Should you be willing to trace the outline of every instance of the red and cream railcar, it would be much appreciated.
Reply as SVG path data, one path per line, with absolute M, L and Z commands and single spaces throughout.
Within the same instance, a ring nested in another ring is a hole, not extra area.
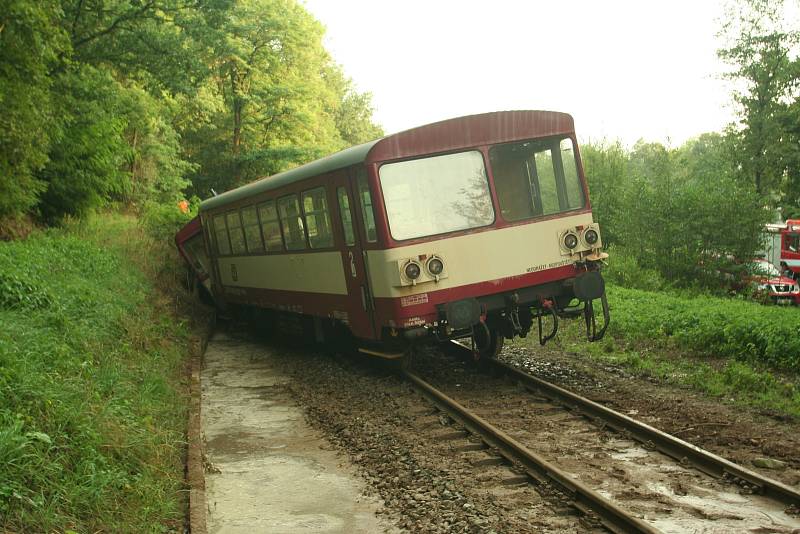
M 542 343 L 555 333 L 558 315 L 585 313 L 590 340 L 601 338 L 609 317 L 600 269 L 602 245 L 598 226 L 594 224 L 571 116 L 563 113 L 540 111 L 510 111 L 455 118 L 391 135 L 255 182 L 204 201 L 199 213 L 209 260 L 210 289 L 219 305 L 262 314 L 267 310 L 308 317 L 319 339 L 334 331 L 350 331 L 365 351 L 397 355 L 417 339 L 441 340 L 472 336 L 480 353 L 495 354 L 504 338 L 527 334 L 536 322 Z M 603 302 L 604 325 L 597 329 L 592 303 L 596 298 Z

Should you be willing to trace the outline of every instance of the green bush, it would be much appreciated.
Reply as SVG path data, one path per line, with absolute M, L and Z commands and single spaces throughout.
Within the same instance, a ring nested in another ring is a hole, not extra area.
M 609 303 L 612 311 L 611 334 L 633 340 L 655 340 L 667 338 L 676 345 L 703 354 L 720 357 L 728 357 L 794 371 L 800 370 L 800 309 L 759 305 L 754 302 L 713 297 L 706 295 L 691 296 L 624 288 L 611 284 L 608 288 Z
M 620 246 L 611 245 L 608 249 L 609 256 L 608 265 L 603 271 L 604 278 L 612 283 L 620 286 L 653 291 L 666 288 L 668 284 L 658 271 L 642 267 L 631 253 Z
M 146 204 L 141 211 L 141 222 L 144 227 L 153 238 L 165 242 L 172 242 L 177 231 L 197 215 L 200 201 L 197 197 L 193 197 L 189 203 L 189 213 L 184 213 L 178 208 L 177 204 L 167 204 L 151 202 Z

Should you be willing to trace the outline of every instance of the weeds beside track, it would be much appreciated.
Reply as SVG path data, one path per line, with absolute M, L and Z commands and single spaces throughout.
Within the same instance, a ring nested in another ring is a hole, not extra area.
M 102 214 L 79 226 L 33 234 L 25 240 L 0 244 L 0 476 L 0 530 L 23 532 L 75 531 L 80 532 L 166 532 L 183 530 L 185 503 L 183 463 L 187 401 L 184 393 L 183 372 L 190 345 L 190 328 L 175 317 L 173 301 L 155 288 L 146 262 L 161 253 L 138 227 L 135 218 Z

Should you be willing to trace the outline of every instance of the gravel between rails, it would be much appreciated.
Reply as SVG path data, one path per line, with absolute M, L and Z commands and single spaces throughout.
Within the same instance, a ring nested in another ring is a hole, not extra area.
M 475 447 L 468 439 L 446 437 L 454 431 L 448 419 L 434 410 L 431 405 L 392 369 L 364 361 L 335 357 L 313 350 L 286 348 L 280 355 L 285 371 L 293 377 L 291 392 L 306 410 L 309 422 L 324 432 L 332 444 L 357 466 L 375 494 L 384 500 L 385 513 L 401 528 L 411 532 L 467 532 L 471 533 L 532 532 L 597 532 L 591 526 L 584 524 L 572 508 L 562 503 L 558 494 L 544 491 L 544 496 L 528 484 L 518 484 L 517 474 L 504 465 L 494 465 L 486 451 L 466 450 Z

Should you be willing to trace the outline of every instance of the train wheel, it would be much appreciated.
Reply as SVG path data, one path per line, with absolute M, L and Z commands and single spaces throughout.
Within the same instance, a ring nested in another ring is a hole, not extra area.
M 497 329 L 491 328 L 481 322 L 481 326 L 475 326 L 473 333 L 473 341 L 477 354 L 479 360 L 487 360 L 496 358 L 500 353 L 504 344 L 504 337 Z

